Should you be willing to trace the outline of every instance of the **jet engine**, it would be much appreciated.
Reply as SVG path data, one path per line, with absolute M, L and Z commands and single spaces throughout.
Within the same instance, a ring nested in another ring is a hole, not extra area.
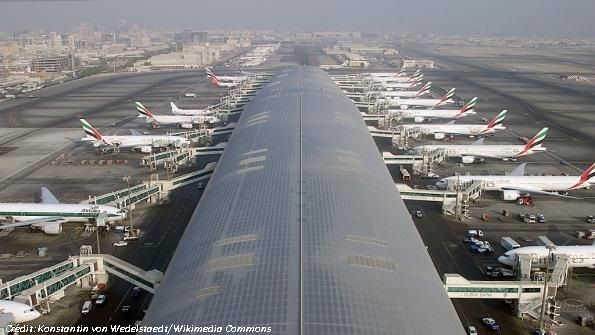
M 475 159 L 475 157 L 473 156 L 462 156 L 461 159 L 463 164 L 469 164 L 474 163 Z
M 62 230 L 62 223 L 56 222 L 52 222 L 48 223 L 44 223 L 40 228 L 43 232 L 47 234 L 54 235 L 61 234 Z
M 435 139 L 440 140 L 445 138 L 445 133 L 435 133 L 434 136 Z
M 192 129 L 193 127 L 194 126 L 190 123 L 182 123 L 181 125 L 180 123 L 180 128 L 187 129 Z
M 419 123 L 423 122 L 424 121 L 424 117 L 423 117 L 418 116 L 414 118 L 414 122 Z
M 152 151 L 152 147 L 150 146 L 143 146 L 139 147 L 140 152 L 145 153 L 151 153 Z

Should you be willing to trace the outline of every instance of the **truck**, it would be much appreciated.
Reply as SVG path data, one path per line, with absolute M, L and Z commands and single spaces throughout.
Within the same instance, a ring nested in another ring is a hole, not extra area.
M 190 97 L 195 98 L 197 97 L 196 93 L 185 93 L 185 97 Z
M 500 243 L 500 244 L 504 249 L 508 251 L 513 249 L 520 248 L 520 244 L 510 237 L 502 237 Z

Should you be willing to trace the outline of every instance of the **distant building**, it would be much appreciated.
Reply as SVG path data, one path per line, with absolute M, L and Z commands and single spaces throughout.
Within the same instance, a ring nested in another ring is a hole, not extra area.
M 193 31 L 187 30 L 185 30 L 181 32 L 175 32 L 174 35 L 174 39 L 176 42 L 185 43 L 204 43 L 208 41 L 208 32 Z
M 59 72 L 72 70 L 71 69 L 70 57 L 67 55 L 44 55 L 36 58 L 32 61 L 32 71 L 37 72 Z
M 409 60 L 404 60 L 403 63 L 403 67 L 406 68 L 434 68 L 434 62 L 430 60 L 419 60 L 411 59 Z

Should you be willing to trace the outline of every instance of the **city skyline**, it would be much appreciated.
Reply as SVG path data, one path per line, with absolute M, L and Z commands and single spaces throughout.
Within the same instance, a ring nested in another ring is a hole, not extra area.
M 300 2 L 285 2 L 264 0 L 242 3 L 226 0 L 218 2 L 199 2 L 188 0 L 161 1 L 151 0 L 147 1 L 133 0 L 118 2 L 113 0 L 93 1 L 70 0 L 66 1 L 13 1 L 1 0 L 0 5 L 0 30 L 11 31 L 44 29 L 50 31 L 68 32 L 70 28 L 81 22 L 86 22 L 93 25 L 112 25 L 123 19 L 137 24 L 173 30 L 187 28 L 197 29 L 298 30 L 327 30 L 467 34 L 476 34 L 516 36 L 563 37 L 595 37 L 595 24 L 589 15 L 595 11 L 595 3 L 585 0 L 562 3 L 550 0 L 530 0 L 519 2 L 508 0 L 489 2 L 462 0 L 444 1 L 440 0 L 418 3 L 400 1 L 376 0 L 365 2 L 331 0 L 323 2 L 308 0 Z

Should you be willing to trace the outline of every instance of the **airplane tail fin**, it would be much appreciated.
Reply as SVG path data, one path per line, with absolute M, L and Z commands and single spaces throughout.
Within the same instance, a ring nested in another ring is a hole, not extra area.
M 590 180 L 590 179 L 595 178 L 595 163 L 594 163 L 580 175 L 579 180 L 576 184 L 570 187 L 569 190 L 571 190 L 579 188 L 584 184 Z
M 82 127 L 84 131 L 88 137 L 93 138 L 97 141 L 102 141 L 102 135 L 84 119 L 79 119 L 82 124 Z
M 541 147 L 542 144 L 546 137 L 548 132 L 548 129 L 549 128 L 545 127 L 539 131 L 534 137 L 529 140 L 525 146 L 522 151 L 515 155 L 516 156 L 521 156 L 526 154 L 527 153 L 531 150 L 537 147 Z
M 410 78 L 407 82 L 412 84 L 412 86 L 416 85 L 416 84 L 421 82 L 424 76 L 423 74 L 417 74 L 417 75 L 410 77 Z
M 430 90 L 431 88 L 432 82 L 427 82 L 420 90 L 419 89 L 415 95 L 416 97 L 424 94 Z
M 139 102 L 135 102 L 135 105 L 137 110 L 141 116 L 151 119 L 154 117 L 152 113 L 141 103 Z
M 422 70 L 418 69 L 410 76 L 408 82 L 412 82 L 416 81 L 416 78 L 421 75 L 421 71 Z M 405 73 L 405 71 L 403 68 L 400 73 Z
M 503 110 L 493 119 L 488 123 L 484 132 L 492 129 L 496 127 L 501 124 L 506 117 L 508 111 L 507 110 Z
M 210 76 L 209 77 L 210 82 L 212 85 L 213 86 L 217 88 L 219 88 L 221 87 L 219 82 L 216 76 L 214 75 Z
M 179 111 L 181 110 L 176 106 L 174 102 L 170 102 L 171 109 L 174 114 L 176 112 Z
M 463 106 L 459 112 L 455 117 L 456 118 L 463 116 L 464 114 L 469 112 L 473 110 L 477 102 L 478 97 L 474 97 L 467 103 Z
M 444 104 L 448 101 L 454 96 L 456 88 L 451 88 L 440 100 L 435 106 L 439 106 Z
M 404 68 L 402 68 L 394 75 L 398 77 L 405 76 L 406 74 L 406 72 Z
M 208 77 L 215 76 L 215 74 L 207 67 L 205 67 L 205 71 Z
M 414 87 L 421 83 L 423 79 L 423 74 L 422 74 L 418 76 L 414 81 L 410 83 L 410 87 Z

